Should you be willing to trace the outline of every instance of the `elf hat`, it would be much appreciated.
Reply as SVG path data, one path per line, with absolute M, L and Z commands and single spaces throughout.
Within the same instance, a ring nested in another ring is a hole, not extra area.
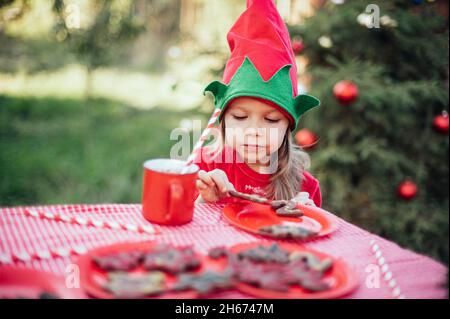
M 222 110 L 217 120 L 220 122 L 225 109 L 232 99 L 242 96 L 248 96 L 262 99 L 275 106 L 290 119 L 290 130 L 295 129 L 301 116 L 310 109 L 321 104 L 317 98 L 304 94 L 297 95 L 297 68 L 288 30 L 277 10 L 273 0 L 247 0 L 247 9 L 243 12 L 227 34 L 227 39 L 231 53 L 223 74 L 223 83 L 219 81 L 213 81 L 204 89 L 203 94 L 209 91 L 214 95 L 214 102 L 216 107 Z

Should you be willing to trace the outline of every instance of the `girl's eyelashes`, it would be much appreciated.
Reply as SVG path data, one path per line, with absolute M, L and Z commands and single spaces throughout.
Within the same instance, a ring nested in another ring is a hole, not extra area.
M 247 118 L 247 116 L 240 116 L 232 115 L 234 119 L 239 120 L 243 120 Z
M 273 119 L 265 118 L 266 121 L 270 123 L 277 123 L 281 120 L 279 119 Z M 247 116 L 242 116 L 232 115 L 234 119 L 239 120 L 243 120 L 247 118 Z

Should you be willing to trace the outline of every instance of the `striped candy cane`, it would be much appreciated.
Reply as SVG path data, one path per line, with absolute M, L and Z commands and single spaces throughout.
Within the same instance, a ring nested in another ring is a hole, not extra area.
M 71 216 L 57 212 L 43 211 L 39 211 L 30 208 L 24 210 L 25 217 L 26 216 L 42 219 L 51 220 L 84 226 L 99 228 L 120 229 L 134 232 L 150 234 L 158 234 L 160 230 L 156 230 L 152 225 L 139 225 L 131 223 L 121 223 L 114 221 L 105 221 L 93 218 L 81 216 Z M 87 252 L 87 248 L 82 245 L 75 245 L 70 247 L 63 247 L 42 249 L 38 250 L 31 254 L 25 251 L 8 253 L 0 251 L 0 265 L 5 264 L 11 264 L 18 261 L 25 262 L 31 261 L 35 259 L 50 259 L 58 257 L 67 257 L 73 255 L 80 255 Z
M 192 152 L 186 161 L 186 166 L 189 166 L 194 160 L 197 154 L 203 145 L 204 141 L 206 140 L 218 117 L 221 111 L 221 109 L 220 108 L 216 108 L 208 122 L 207 126 L 206 127 L 202 133 L 198 141 L 195 145 L 192 151 Z
M 397 282 L 393 277 L 393 273 L 389 270 L 389 266 L 386 261 L 379 246 L 373 238 L 370 242 L 372 252 L 373 252 L 377 260 L 378 265 L 381 267 L 381 271 L 384 277 L 382 277 L 387 284 L 391 290 L 392 296 L 397 299 L 405 299 L 405 295 L 402 292 Z
M 104 221 L 99 219 L 81 216 L 77 216 L 75 217 L 64 214 L 57 212 L 43 211 L 45 212 L 38 211 L 34 209 L 25 209 L 24 214 L 27 216 L 34 217 L 40 219 L 54 220 L 71 224 L 77 224 L 81 226 L 86 226 L 98 228 L 106 228 L 120 230 L 118 229 L 126 230 L 134 232 L 152 234 L 158 234 L 160 230 L 156 230 L 151 224 L 143 225 L 139 225 L 132 223 L 121 223 L 114 221 Z

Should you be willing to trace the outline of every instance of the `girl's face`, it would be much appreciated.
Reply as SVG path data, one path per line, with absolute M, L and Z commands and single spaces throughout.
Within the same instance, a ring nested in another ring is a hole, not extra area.
M 282 113 L 272 106 L 256 99 L 249 97 L 238 97 L 231 102 L 228 106 L 224 116 L 225 122 L 225 143 L 233 147 L 247 163 L 266 164 L 269 160 L 270 155 L 279 149 L 283 141 L 289 125 L 289 121 Z

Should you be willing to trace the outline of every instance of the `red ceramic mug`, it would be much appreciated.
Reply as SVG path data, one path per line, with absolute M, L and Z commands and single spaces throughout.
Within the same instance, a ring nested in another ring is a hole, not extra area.
M 142 196 L 142 211 L 144 218 L 151 222 L 168 225 L 178 225 L 187 223 L 191 221 L 193 216 L 195 197 L 195 183 L 199 169 L 198 165 L 192 164 L 185 167 L 183 161 L 172 159 L 153 159 L 144 162 L 144 170 Z

